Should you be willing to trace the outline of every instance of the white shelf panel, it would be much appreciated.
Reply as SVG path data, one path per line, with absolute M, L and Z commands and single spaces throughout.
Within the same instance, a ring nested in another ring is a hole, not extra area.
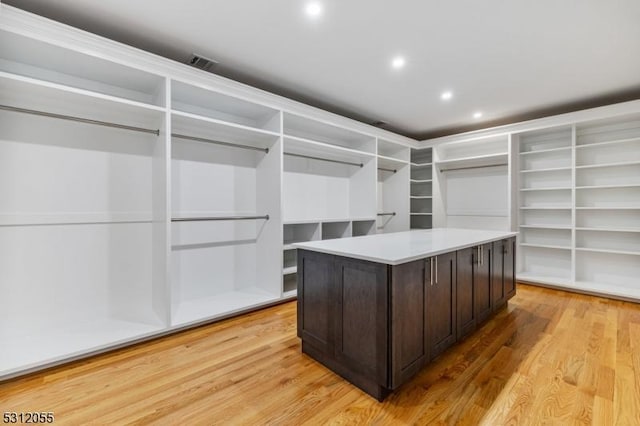
M 627 188 L 639 188 L 640 184 L 622 184 L 618 185 L 606 185 L 584 186 L 576 186 L 577 191 L 578 190 L 601 189 L 606 189 Z
M 0 103 L 5 105 L 55 114 L 72 116 L 85 119 L 109 122 L 130 126 L 145 128 L 151 130 L 158 130 L 165 115 L 165 108 L 117 97 L 42 81 L 7 73 L 0 71 L 0 92 L 2 96 Z M 81 126 L 90 124 L 77 123 Z M 113 131 L 125 131 L 115 129 Z
M 434 197 L 430 196 L 413 196 L 413 195 L 409 197 L 412 199 L 431 199 Z
M 419 163 L 411 162 L 410 164 L 411 166 L 416 168 L 429 167 L 433 165 L 434 164 L 430 162 L 428 163 Z
M 296 274 L 297 272 L 297 266 L 293 266 L 291 267 L 283 268 L 283 275 L 287 275 Z
M 324 159 L 357 163 L 366 163 L 376 155 L 364 152 L 329 144 L 296 137 L 286 136 L 284 139 L 284 152 L 289 153 L 308 156 L 324 158 Z
M 521 281 L 535 283 L 554 285 L 569 287 L 573 287 L 573 284 L 571 280 L 564 277 L 544 275 L 542 275 L 530 272 L 517 272 L 516 275 L 516 281 Z
M 569 187 L 550 187 L 548 188 L 521 188 L 520 191 L 524 192 L 545 191 L 559 191 L 570 190 L 573 188 Z
M 442 171 L 460 168 L 470 168 L 490 166 L 499 166 L 508 164 L 508 153 L 502 153 L 461 158 L 439 161 L 434 164 Z
M 410 179 L 410 182 L 413 183 L 431 183 L 432 181 L 432 179 Z
M 610 207 L 612 206 L 608 207 L 576 207 L 576 210 L 640 210 L 640 206 L 622 206 L 614 207 L 616 206 Z
M 323 223 L 342 222 L 365 221 L 374 221 L 378 218 L 374 217 L 355 217 L 347 218 L 341 217 L 343 218 L 324 218 L 302 219 L 285 219 L 283 222 L 284 225 L 301 224 Z
M 410 215 L 413 216 L 431 216 L 434 214 L 432 213 L 417 213 L 411 212 Z
M 380 138 L 378 138 L 377 143 L 377 153 L 379 156 L 391 158 L 402 161 L 405 165 L 409 162 L 410 152 L 410 148 L 407 146 L 399 144 Z
M 556 167 L 554 168 L 533 169 L 529 170 L 521 170 L 520 173 L 542 173 L 546 172 L 563 171 L 569 171 L 573 168 L 569 167 Z
M 284 133 L 287 138 L 292 138 L 316 142 L 325 145 L 339 146 L 344 148 L 367 153 L 374 156 L 376 151 L 376 141 L 373 136 L 319 120 L 309 118 L 302 116 L 289 113 L 284 113 L 283 121 L 284 129 Z
M 573 208 L 569 206 L 563 207 L 562 207 L 540 206 L 542 207 L 520 207 L 520 210 L 570 210 Z
M 219 120 L 184 112 L 172 111 L 172 133 L 215 140 L 228 143 L 236 143 L 261 148 L 268 148 L 274 144 L 280 136 L 278 133 L 268 131 L 249 127 L 237 124 L 225 122 Z M 183 141 L 177 138 L 173 140 Z
M 542 244 L 522 243 L 518 244 L 523 247 L 533 247 L 550 249 L 565 250 L 571 250 L 571 247 L 563 246 L 548 245 Z
M 297 297 L 297 290 L 291 290 L 283 292 L 283 298 L 287 299 L 289 298 L 293 298 Z
M 256 287 L 248 287 L 243 289 L 217 294 L 213 296 L 195 299 L 181 301 L 172 314 L 172 326 L 181 326 L 195 323 L 206 320 L 213 319 L 221 316 L 228 315 L 277 301 L 279 297 Z
M 295 250 L 295 248 L 292 243 L 288 243 L 283 245 L 283 251 L 291 250 Z
M 576 227 L 576 231 L 586 231 L 609 232 L 632 233 L 640 233 L 640 228 L 605 228 L 583 227 Z
M 529 229 L 541 229 L 560 230 L 570 230 L 573 228 L 569 225 L 519 225 L 520 228 Z
M 605 253 L 614 254 L 627 255 L 640 256 L 640 251 L 615 250 L 609 249 L 592 248 L 580 247 L 576 247 L 577 252 L 578 251 L 588 252 L 601 253 Z
M 607 168 L 627 166 L 634 165 L 639 165 L 640 161 L 624 161 L 622 162 L 617 162 L 600 164 L 584 165 L 576 166 L 576 170 L 580 170 L 598 168 Z
M 392 169 L 396 170 L 409 164 L 407 163 L 409 162 L 389 157 L 382 156 L 378 155 L 378 167 L 380 167 L 388 169 Z
M 53 329 L 43 328 L 42 333 L 7 337 L 0 335 L 0 345 L 2 349 L 0 353 L 0 378 L 19 371 L 43 366 L 91 352 L 97 351 L 129 341 L 133 339 L 146 337 L 163 330 L 162 326 L 105 318 L 93 321 L 81 322 Z
M 619 144 L 623 144 L 635 141 L 640 141 L 640 137 L 634 137 L 632 138 L 628 138 L 609 141 L 598 142 L 585 144 L 580 144 L 576 145 L 576 149 L 583 149 L 594 148 Z
M 607 284 L 584 281 L 576 281 L 572 288 L 605 296 L 609 295 L 626 299 L 632 299 L 636 301 L 640 301 L 640 288 L 636 289 L 635 288 L 614 286 Z
M 553 153 L 555 152 L 570 151 L 572 147 L 568 146 L 567 147 L 553 148 L 547 149 L 543 149 L 532 151 L 530 151 L 520 152 L 521 157 L 522 156 L 527 156 L 541 154 Z

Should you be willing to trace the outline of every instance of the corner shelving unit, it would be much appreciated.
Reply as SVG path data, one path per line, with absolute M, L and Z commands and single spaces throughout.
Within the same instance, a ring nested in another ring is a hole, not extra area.
M 431 229 L 433 226 L 433 152 L 432 148 L 426 148 L 424 149 L 411 149 L 410 154 L 410 193 L 409 197 L 410 207 L 410 229 Z

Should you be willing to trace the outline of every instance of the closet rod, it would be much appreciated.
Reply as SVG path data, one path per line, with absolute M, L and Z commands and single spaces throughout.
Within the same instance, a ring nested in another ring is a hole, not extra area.
M 378 170 L 386 171 L 395 173 L 398 171 L 395 169 L 390 169 L 386 168 L 378 167 Z
M 253 150 L 269 153 L 269 148 L 263 148 L 245 145 L 229 143 L 205 138 L 185 135 L 181 134 L 173 133 L 171 136 L 176 138 L 201 142 L 216 144 L 231 147 L 244 149 Z
M 174 222 L 179 222 L 202 221 L 219 221 L 242 220 L 251 220 L 260 219 L 269 220 L 269 215 L 264 215 L 260 216 L 229 216 L 207 217 L 201 217 L 179 218 L 172 218 L 171 221 Z
M 5 105 L 0 105 L 0 109 L 10 111 L 29 114 L 65 120 L 108 127 L 121 129 L 145 133 L 159 135 L 160 131 L 156 129 L 150 129 L 103 121 L 95 120 L 72 116 L 41 111 L 22 108 Z
M 284 152 L 284 155 L 292 156 L 302 158 L 323 161 L 336 163 L 349 165 L 356 166 L 361 168 L 363 167 L 363 163 L 356 163 L 343 161 L 339 160 L 335 160 L 318 157 L 304 155 Z
M 441 174 L 443 172 L 456 170 L 473 169 L 486 168 L 499 167 L 503 167 L 507 165 L 508 164 L 495 164 L 497 165 L 493 165 L 473 166 L 463 167 L 444 169 L 445 170 L 440 170 Z
M 386 213 L 377 213 L 377 216 L 395 216 L 396 214 L 396 212 L 390 212 Z

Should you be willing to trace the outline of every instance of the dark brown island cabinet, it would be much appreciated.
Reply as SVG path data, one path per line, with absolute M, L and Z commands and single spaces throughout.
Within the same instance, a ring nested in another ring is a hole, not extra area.
M 302 341 L 302 351 L 380 401 L 415 375 L 428 363 L 460 340 L 472 333 L 494 313 L 507 305 L 507 301 L 515 295 L 515 238 L 511 232 L 508 237 L 398 264 L 380 262 L 336 254 L 346 252 L 346 248 L 317 251 L 316 247 L 298 249 L 298 334 Z M 371 240 L 368 244 L 376 244 L 375 236 L 369 236 Z

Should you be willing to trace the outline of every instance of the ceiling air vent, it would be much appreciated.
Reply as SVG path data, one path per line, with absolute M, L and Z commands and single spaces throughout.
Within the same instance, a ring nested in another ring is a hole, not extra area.
M 379 120 L 371 123 L 374 126 L 378 127 L 382 127 L 388 124 L 388 123 L 384 121 Z
M 218 62 L 212 59 L 201 56 L 203 55 L 192 54 L 188 62 L 188 64 L 196 68 L 207 71 L 211 71 L 218 63 Z

